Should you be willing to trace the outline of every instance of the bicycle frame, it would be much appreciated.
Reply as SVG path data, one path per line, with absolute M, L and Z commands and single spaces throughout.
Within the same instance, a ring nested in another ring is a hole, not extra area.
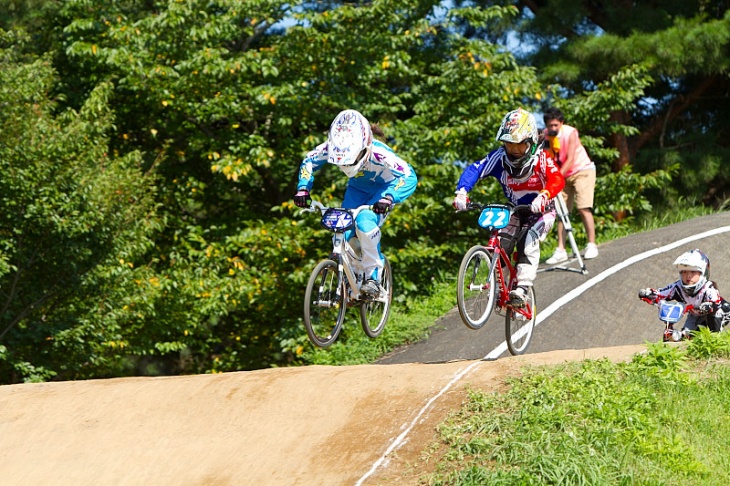
M 490 235 L 488 242 L 483 248 L 500 257 L 493 260 L 493 264 L 498 266 L 493 270 L 498 284 L 498 298 L 495 304 L 499 313 L 503 309 L 508 307 L 514 312 L 523 316 L 528 320 L 532 318 L 532 307 L 526 306 L 521 308 L 510 306 L 509 301 L 509 292 L 516 287 L 517 280 L 516 273 L 516 268 L 512 261 L 511 257 L 501 245 L 501 239 L 499 235 L 499 228 L 489 227 Z M 523 229 L 514 236 L 517 242 L 522 235 Z M 509 281 L 505 286 L 505 269 L 509 277 Z M 518 208 L 512 207 L 510 213 L 510 218 Z M 481 209 L 487 206 L 479 207 Z
M 354 209 L 330 208 L 317 201 L 312 201 L 310 208 L 304 208 L 303 211 L 308 212 L 320 211 L 323 217 L 323 227 L 333 232 L 332 242 L 333 246 L 331 256 L 338 266 L 338 278 L 340 282 L 346 281 L 353 295 L 347 296 L 347 300 L 361 300 L 360 287 L 364 279 L 364 275 L 358 276 L 354 267 L 354 262 L 359 260 L 356 251 L 345 238 L 345 234 L 354 224 L 356 218 L 360 211 L 371 208 L 367 204 Z M 332 219 L 329 224 L 325 224 L 325 215 L 329 210 L 332 214 Z M 338 286 L 337 295 L 339 296 L 341 290 Z
M 351 298 L 355 300 L 360 300 L 360 285 L 363 279 L 358 277 L 353 269 L 352 260 L 358 259 L 354 249 L 345 239 L 344 232 L 336 232 L 333 236 L 333 248 L 332 252 L 338 265 L 338 277 L 341 281 L 345 278 L 353 295 L 349 296 L 348 300 Z
M 500 237 L 497 230 L 493 230 L 488 243 L 485 247 L 488 251 L 492 251 L 500 257 L 494 260 L 494 264 L 500 263 L 494 270 L 498 286 L 498 299 L 496 303 L 498 313 L 505 307 L 509 307 L 515 312 L 523 316 L 527 319 L 532 319 L 532 309 L 529 305 L 522 308 L 510 306 L 509 301 L 509 294 L 511 289 L 515 288 L 517 283 L 516 270 L 511 258 L 507 254 L 506 250 L 501 245 Z M 505 286 L 505 274 L 509 275 L 509 282 Z

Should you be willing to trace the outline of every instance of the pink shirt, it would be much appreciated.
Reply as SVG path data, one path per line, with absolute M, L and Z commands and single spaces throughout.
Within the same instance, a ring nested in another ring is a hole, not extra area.
M 558 155 L 559 164 L 564 167 L 568 161 L 570 163 L 564 173 L 564 177 L 569 177 L 582 170 L 590 169 L 595 171 L 595 165 L 591 160 L 586 151 L 579 138 L 577 129 L 569 125 L 563 124 L 558 134 L 558 138 L 560 143 L 560 151 Z M 572 160 L 568 160 L 568 151 L 572 149 L 573 155 Z

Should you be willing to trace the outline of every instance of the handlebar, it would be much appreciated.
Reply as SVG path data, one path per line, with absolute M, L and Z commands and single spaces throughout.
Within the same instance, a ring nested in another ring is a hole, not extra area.
M 300 213 L 307 212 L 314 212 L 318 210 L 322 212 L 326 211 L 328 208 L 324 206 L 321 202 L 313 200 L 311 200 L 310 206 L 307 208 L 302 208 L 300 209 Z
M 330 209 L 344 209 L 351 212 L 354 218 L 363 210 L 372 209 L 372 205 L 362 205 L 356 208 L 347 208 L 331 207 L 323 205 L 320 201 L 312 200 L 308 208 L 301 208 L 301 213 L 308 212 L 315 212 L 319 211 L 323 214 Z
M 482 210 L 488 207 L 499 207 L 501 208 L 506 207 L 512 212 L 531 211 L 531 206 L 527 204 L 522 204 L 516 205 L 510 202 L 501 203 L 497 203 L 483 204 L 473 201 L 469 201 L 465 210 L 455 210 L 458 212 L 473 210 Z
M 640 297 L 640 299 L 648 304 L 658 307 L 665 303 L 670 303 L 674 301 L 668 301 L 664 299 L 659 299 L 658 295 L 654 294 L 649 297 Z M 683 314 L 687 313 L 695 309 L 695 305 L 678 302 L 676 303 L 682 305 L 683 309 Z

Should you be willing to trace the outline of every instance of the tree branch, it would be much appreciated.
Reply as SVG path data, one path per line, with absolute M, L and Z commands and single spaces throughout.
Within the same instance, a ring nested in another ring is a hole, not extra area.
M 630 153 L 632 160 L 638 151 L 647 143 L 661 134 L 665 126 L 681 114 L 681 113 L 692 105 L 709 90 L 718 80 L 718 75 L 713 75 L 703 79 L 690 93 L 683 95 L 679 95 L 670 103 L 666 111 L 657 115 L 649 126 L 638 136 L 632 141 Z

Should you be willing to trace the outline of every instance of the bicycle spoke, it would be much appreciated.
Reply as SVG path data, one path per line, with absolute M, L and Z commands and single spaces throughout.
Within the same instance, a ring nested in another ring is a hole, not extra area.
M 492 253 L 487 251 L 484 247 L 477 245 L 468 250 L 463 259 L 459 270 L 457 288 L 457 301 L 460 314 L 465 324 L 472 329 L 480 329 L 486 322 L 493 309 L 497 290 L 494 275 L 495 268 Z
M 385 259 L 381 284 L 382 289 L 379 296 L 373 300 L 362 303 L 360 310 L 361 322 L 364 331 L 369 337 L 374 338 L 381 334 L 387 321 L 389 315 L 393 291 L 393 280 L 391 267 L 387 259 Z
M 304 318 L 305 327 L 308 335 L 313 344 L 320 347 L 326 347 L 332 344 L 337 338 L 341 330 L 346 310 L 344 303 L 344 286 L 340 281 L 337 269 L 337 264 L 331 260 L 323 260 L 315 268 L 310 277 L 305 295 Z
M 529 346 L 533 333 L 535 324 L 537 311 L 535 293 L 533 287 L 528 287 L 526 307 L 519 309 L 508 307 L 505 316 L 505 331 L 507 344 L 511 354 L 516 355 L 523 354 Z

